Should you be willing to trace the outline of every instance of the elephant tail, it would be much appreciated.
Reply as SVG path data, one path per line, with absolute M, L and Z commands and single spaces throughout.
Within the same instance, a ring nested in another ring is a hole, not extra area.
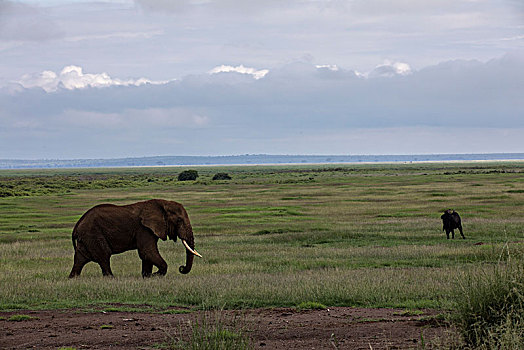
M 80 219 L 75 225 L 75 226 L 72 232 L 72 242 L 75 252 L 76 250 L 78 237 L 77 228 L 80 221 Z

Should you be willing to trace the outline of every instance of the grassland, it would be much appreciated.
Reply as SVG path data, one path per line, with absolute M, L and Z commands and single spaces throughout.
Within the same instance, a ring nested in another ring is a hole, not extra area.
M 74 307 L 85 308 L 116 303 L 158 310 L 173 306 L 204 308 L 234 308 L 288 306 L 317 303 L 327 306 L 351 306 L 423 308 L 450 308 L 461 276 L 480 273 L 506 261 L 524 261 L 524 162 L 494 162 L 457 164 L 327 165 L 220 167 L 198 167 L 198 181 L 179 182 L 177 176 L 184 168 L 147 168 L 44 170 L 5 170 L 0 172 L 0 310 Z M 138 254 L 133 251 L 111 257 L 115 279 L 103 278 L 96 263 L 87 264 L 80 279 L 66 279 L 72 265 L 73 251 L 70 235 L 74 224 L 87 209 L 99 203 L 125 204 L 152 198 L 175 200 L 185 205 L 193 225 L 197 249 L 205 258 L 196 260 L 190 275 L 180 275 L 176 268 L 184 263 L 184 249 L 179 243 L 159 242 L 160 250 L 170 267 L 165 278 L 141 279 Z M 466 239 L 446 240 L 440 219 L 441 212 L 448 208 L 455 208 L 462 216 Z M 211 181 L 216 172 L 227 172 L 233 177 L 231 181 Z

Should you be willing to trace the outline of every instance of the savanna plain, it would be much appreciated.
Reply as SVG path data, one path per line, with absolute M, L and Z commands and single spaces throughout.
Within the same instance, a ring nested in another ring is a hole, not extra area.
M 284 348 L 349 349 L 523 349 L 524 337 L 524 162 L 477 162 L 455 163 L 311 165 L 88 169 L 0 170 L 0 348 L 91 349 L 105 348 L 218 349 Z M 77 220 L 92 206 L 103 203 L 126 204 L 155 198 L 177 201 L 187 209 L 195 235 L 195 247 L 204 258 L 195 260 L 192 271 L 184 276 L 177 269 L 186 257 L 181 242 L 159 242 L 160 252 L 169 265 L 166 277 L 141 278 L 141 262 L 135 250 L 111 257 L 114 278 L 104 278 L 95 262 L 87 264 L 79 278 L 67 279 L 73 263 L 72 230 Z M 439 216 L 450 207 L 460 213 L 466 238 L 446 239 Z M 188 169 L 198 170 L 199 177 L 194 181 L 177 181 L 178 173 Z M 211 180 L 219 172 L 229 173 L 231 180 Z

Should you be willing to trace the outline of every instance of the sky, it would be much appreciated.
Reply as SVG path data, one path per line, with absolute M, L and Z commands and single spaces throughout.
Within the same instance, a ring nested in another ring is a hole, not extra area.
M 118 0 L 39 0 L 0 0 L 0 159 L 58 159 L 193 155 L 281 154 L 412 154 L 524 152 L 524 2 L 517 0 Z

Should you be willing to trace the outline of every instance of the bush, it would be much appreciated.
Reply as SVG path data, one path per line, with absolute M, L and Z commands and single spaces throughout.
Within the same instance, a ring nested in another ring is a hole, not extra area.
M 195 170 L 188 170 L 181 172 L 178 176 L 178 180 L 181 181 L 185 181 L 196 180 L 198 177 L 199 176 L 197 171 Z
M 466 277 L 462 282 L 456 294 L 456 303 L 458 312 L 457 322 L 466 342 L 470 345 L 479 349 L 524 349 L 524 270 L 522 260 L 515 262 L 496 265 L 493 269 L 487 272 L 483 271 Z
M 232 179 L 231 176 L 228 175 L 228 173 L 218 173 L 213 176 L 213 180 L 230 180 Z
M 15 194 L 11 191 L 3 189 L 0 189 L 0 197 L 8 197 L 15 196 Z

